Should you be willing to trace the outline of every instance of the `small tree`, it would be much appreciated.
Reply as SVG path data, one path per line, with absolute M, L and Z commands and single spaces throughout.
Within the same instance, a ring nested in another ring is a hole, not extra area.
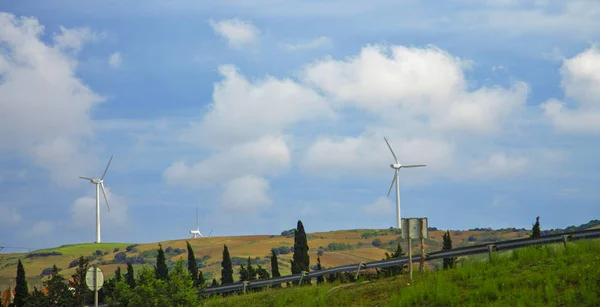
M 173 270 L 169 274 L 169 279 L 167 285 L 167 292 L 169 299 L 170 306 L 199 306 L 199 301 L 196 292 L 196 286 L 192 277 L 196 273 L 192 274 L 185 268 L 183 261 L 178 260 Z
M 247 268 L 248 274 L 248 279 L 249 281 L 256 280 L 257 273 L 256 269 L 252 266 L 251 262 L 251 258 L 249 257 L 248 256 L 247 265 L 248 263 L 246 270 Z
M 195 256 L 192 248 L 188 241 L 186 241 L 188 254 L 187 263 L 187 268 L 189 272 L 194 283 L 195 288 L 199 285 L 198 276 L 198 269 Z
M 541 235 L 540 223 L 539 222 L 540 217 L 538 216 L 537 215 L 535 224 L 533 225 L 531 237 L 532 238 L 540 237 Z
M 322 284 L 324 281 L 324 279 L 323 275 L 319 275 L 317 278 L 317 284 Z M 318 257 L 317 260 L 317 269 L 318 271 L 322 270 L 321 262 L 320 261 L 320 257 Z
M 442 250 L 451 250 L 452 248 L 452 240 L 449 231 L 447 231 L 443 236 L 443 243 Z M 443 268 L 446 269 L 453 268 L 455 263 L 456 259 L 455 257 L 450 257 L 446 258 L 443 258 Z
M 163 280 L 167 280 L 168 278 L 168 268 L 166 262 L 165 254 L 162 248 L 162 244 L 159 244 L 159 246 L 157 258 L 157 262 L 155 270 L 156 276 L 159 279 Z
M 134 289 L 136 287 L 136 283 L 134 274 L 134 270 L 132 265 L 131 262 L 127 262 L 127 272 L 125 276 L 125 281 L 127 285 L 128 285 L 130 289 Z
M 223 254 L 223 259 L 221 263 L 222 268 L 221 273 L 221 284 L 228 284 L 233 283 L 233 271 L 231 258 L 228 249 L 226 245 L 224 245 Z
M 89 261 L 81 255 L 78 261 L 78 266 L 75 273 L 71 277 L 73 278 L 69 282 L 70 287 L 74 288 L 73 296 L 75 301 L 76 306 L 82 306 L 85 302 L 86 295 L 89 290 L 86 284 L 86 278 L 87 272 L 89 265 Z
M 115 273 L 114 277 L 116 281 L 117 282 L 121 281 L 122 278 L 121 269 L 120 267 L 117 267 L 116 271 L 115 269 Z
M 217 280 L 215 279 L 217 278 L 213 278 L 212 282 L 211 283 L 211 287 L 215 287 L 219 285 Z
M 17 269 L 16 281 L 14 302 L 14 306 L 19 307 L 24 306 L 27 301 L 29 296 L 29 292 L 26 278 L 25 273 L 24 266 L 19 258 Z
M 395 266 L 386 268 L 382 268 L 380 272 L 384 274 L 384 276 L 394 276 L 402 274 L 404 271 L 404 265 L 397 265 L 399 266 Z M 397 244 L 397 248 L 396 251 L 389 254 L 386 251 L 385 255 L 386 259 L 400 258 L 405 255 L 400 244 Z

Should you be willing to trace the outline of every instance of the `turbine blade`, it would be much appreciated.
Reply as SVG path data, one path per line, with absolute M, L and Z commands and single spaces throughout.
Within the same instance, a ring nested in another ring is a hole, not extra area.
M 397 158 L 392 148 L 387 139 L 387 138 L 384 137 L 384 139 L 394 158 L 397 164 L 398 163 L 399 163 Z
M 196 208 L 196 218 L 197 230 L 199 230 L 198 214 L 198 208 Z
M 391 192 L 395 182 L 397 179 L 397 172 L 398 174 L 397 169 L 394 173 L 394 176 L 388 192 L 387 195 L 388 198 Z
M 420 167 L 424 167 L 427 165 L 402 165 L 402 168 L 409 168 Z
M 104 196 L 108 211 L 109 212 L 110 212 L 110 208 L 108 202 L 107 196 L 104 185 L 103 183 L 100 183 L 101 188 Z
M 82 176 L 78 177 L 81 179 L 88 180 L 93 180 L 93 178 L 87 177 L 80 177 Z
M 103 180 L 106 174 L 112 160 L 114 156 L 115 155 L 112 155 L 103 174 L 101 178 L 101 180 Z

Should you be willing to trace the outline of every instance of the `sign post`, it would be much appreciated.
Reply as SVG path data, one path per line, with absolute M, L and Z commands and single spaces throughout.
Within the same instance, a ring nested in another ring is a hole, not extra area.
M 421 239 L 421 273 L 423 272 L 424 258 L 424 239 L 427 238 L 428 233 L 427 232 L 427 218 L 402 218 L 402 239 L 408 239 L 408 246 L 409 268 L 409 279 L 412 283 L 412 249 L 411 247 L 412 243 L 412 239 Z
M 101 269 L 95 265 L 91 266 L 93 267 L 88 268 L 86 275 L 86 284 L 90 290 L 94 291 L 94 307 L 98 307 L 98 292 L 102 287 L 104 282 L 104 278 L 103 273 Z

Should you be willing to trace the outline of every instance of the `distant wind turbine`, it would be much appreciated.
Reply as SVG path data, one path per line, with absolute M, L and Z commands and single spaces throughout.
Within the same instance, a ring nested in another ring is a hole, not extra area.
M 198 217 L 198 208 L 196 208 L 196 226 L 197 226 L 196 230 L 189 230 L 190 234 L 192 234 L 192 238 L 197 238 L 198 236 L 200 237 L 204 237 L 200 232 L 199 228 Z
M 396 186 L 396 220 L 397 218 L 396 225 L 399 230 L 401 227 L 401 222 L 400 199 L 400 192 L 398 175 L 401 168 L 407 168 L 424 167 L 427 165 L 404 165 L 400 164 L 394 152 L 387 139 L 384 136 L 384 139 L 394 158 L 395 163 L 390 165 L 391 168 L 395 170 L 393 180 L 389 189 L 387 196 L 389 197 L 395 182 Z
M 100 230 L 101 225 L 100 222 L 100 188 L 101 188 L 105 199 L 108 211 L 110 212 L 110 208 L 108 202 L 107 196 L 103 182 L 105 176 L 112 160 L 114 156 L 111 157 L 103 174 L 100 179 L 87 177 L 78 177 L 82 179 L 87 180 L 96 185 L 96 239 L 95 243 L 101 243 Z

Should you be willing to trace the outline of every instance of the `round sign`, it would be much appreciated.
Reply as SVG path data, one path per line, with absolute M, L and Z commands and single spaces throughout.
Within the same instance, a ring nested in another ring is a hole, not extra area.
M 102 271 L 99 267 L 89 267 L 86 274 L 86 283 L 89 289 L 93 291 L 98 290 L 103 286 L 104 281 L 104 277 Z M 95 284 L 96 288 L 96 290 L 94 287 Z M 97 274 L 94 274 L 94 270 L 95 272 Z

